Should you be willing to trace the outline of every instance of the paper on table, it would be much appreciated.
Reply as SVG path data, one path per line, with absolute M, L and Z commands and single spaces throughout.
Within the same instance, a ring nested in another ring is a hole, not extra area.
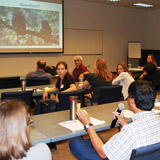
M 51 89 L 52 88 L 46 87 L 42 90 L 47 91 Z
M 153 104 L 157 107 L 160 107 L 160 102 L 155 102 L 155 104 Z
M 63 125 L 62 126 L 73 131 L 76 131 L 84 129 L 83 124 L 78 120 L 69 120 L 71 121 L 67 121 L 59 123 L 59 125 Z M 105 121 L 103 121 L 96 119 L 92 117 L 90 117 L 91 121 L 91 122 L 94 126 L 99 125 L 105 124 Z
M 26 91 L 32 91 L 34 89 L 26 89 Z M 40 89 L 36 89 L 37 92 L 43 91 Z M 23 90 L 18 90 L 21 91 Z
M 153 104 L 157 107 L 160 107 L 160 103 L 159 99 L 155 99 L 155 103 Z
M 129 118 L 131 118 L 134 113 L 132 111 L 128 110 L 124 110 L 122 111 L 124 115 L 124 117 Z
M 151 109 L 157 114 L 159 114 L 160 112 L 160 110 L 155 109 Z

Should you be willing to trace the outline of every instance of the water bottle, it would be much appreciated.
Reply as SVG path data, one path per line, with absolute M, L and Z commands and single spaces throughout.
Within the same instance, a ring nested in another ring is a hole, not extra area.
M 76 111 L 77 113 L 77 96 L 70 96 L 70 120 L 76 120 L 77 118 Z
M 78 89 L 82 89 L 83 82 L 83 78 L 80 78 L 79 80 Z
M 26 82 L 23 80 L 21 84 L 22 91 L 25 91 L 26 89 Z

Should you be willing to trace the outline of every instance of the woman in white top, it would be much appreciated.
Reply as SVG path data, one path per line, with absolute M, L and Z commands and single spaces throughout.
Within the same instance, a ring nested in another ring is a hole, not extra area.
M 34 146 L 32 146 L 29 140 L 29 132 L 30 116 L 28 112 L 28 106 L 23 102 L 15 100 L 4 100 L 0 105 L 0 126 L 1 124 L 0 131 L 0 160 L 51 160 L 51 154 L 50 150 L 46 144 L 42 143 L 40 143 Z
M 130 84 L 134 81 L 133 77 L 131 76 L 128 70 L 128 69 L 127 65 L 123 62 L 122 62 L 118 64 L 117 67 L 117 75 L 118 75 L 112 82 L 113 85 L 118 85 L 116 84 L 122 85 L 122 93 L 125 101 L 127 99 L 128 95 L 128 88 Z

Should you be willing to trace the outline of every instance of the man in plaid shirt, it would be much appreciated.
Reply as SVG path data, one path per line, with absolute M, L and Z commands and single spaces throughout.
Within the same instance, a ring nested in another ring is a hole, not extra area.
M 79 119 L 85 126 L 88 125 L 87 131 L 89 135 L 90 139 L 75 138 L 70 141 L 70 148 L 73 154 L 81 160 L 89 159 L 92 160 L 108 159 L 111 160 L 129 160 L 133 149 L 138 148 L 143 146 L 147 146 L 155 143 L 160 142 L 160 116 L 153 111 L 152 110 L 155 101 L 156 93 L 155 89 L 151 84 L 146 81 L 142 80 L 137 80 L 139 81 L 132 82 L 128 90 L 128 102 L 130 110 L 135 113 L 132 117 L 132 121 L 129 125 L 125 120 L 123 114 L 119 115 L 116 113 L 113 114 L 118 118 L 118 122 L 122 127 L 121 131 L 110 138 L 110 140 L 104 144 L 95 131 L 90 121 L 89 114 L 84 110 L 80 110 L 77 114 Z

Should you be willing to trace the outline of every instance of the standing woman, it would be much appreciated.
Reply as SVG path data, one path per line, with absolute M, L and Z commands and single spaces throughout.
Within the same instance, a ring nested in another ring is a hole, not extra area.
M 157 64 L 155 58 L 152 54 L 149 54 L 147 58 L 147 64 L 143 67 L 139 67 L 137 68 L 142 68 L 143 70 L 142 74 L 141 75 L 136 77 L 135 79 L 138 80 L 136 79 L 141 79 L 149 81 L 151 81 L 151 77 L 150 76 L 153 72 L 157 70 Z
M 122 62 L 117 65 L 117 70 L 116 68 L 117 72 L 117 76 L 118 75 L 112 82 L 113 85 L 118 85 L 116 84 L 122 85 L 122 93 L 125 101 L 127 99 L 128 95 L 128 88 L 130 84 L 134 81 L 133 77 L 131 76 L 129 70 L 128 72 L 128 68 L 126 64 L 127 63 Z
M 98 102 L 98 101 L 100 90 L 101 87 L 109 85 L 113 85 L 112 84 L 111 80 L 112 82 L 113 77 L 112 72 L 111 74 L 107 68 L 107 65 L 105 60 L 102 58 L 99 59 L 94 62 L 94 66 L 93 67 L 94 73 L 90 74 L 87 79 L 83 82 L 82 88 L 92 89 L 93 93 L 93 101 L 96 105 Z
M 61 92 L 66 92 L 78 90 L 76 88 L 75 82 L 74 82 L 72 77 L 68 72 L 68 68 L 67 64 L 63 61 L 61 61 L 57 63 L 56 67 L 56 71 L 59 77 L 55 87 L 52 88 L 44 92 L 43 97 L 43 99 L 47 99 L 48 97 L 48 92 L 52 92 L 56 91 Z M 56 102 L 58 103 L 59 101 L 57 95 L 56 98 Z
M 34 146 L 31 146 L 31 144 L 29 140 L 29 132 L 30 116 L 27 110 L 28 110 L 28 106 L 23 102 L 15 100 L 4 100 L 0 105 L 0 126 L 1 124 L 0 131 L 0 160 L 51 160 L 51 153 L 48 147 L 45 143 L 40 143 Z

